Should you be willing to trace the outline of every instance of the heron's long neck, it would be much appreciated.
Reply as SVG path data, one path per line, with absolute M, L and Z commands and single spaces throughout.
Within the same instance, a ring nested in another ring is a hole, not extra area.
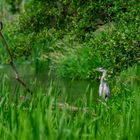
M 103 74 L 101 78 L 100 83 L 103 84 L 106 74 L 106 72 L 103 72 Z

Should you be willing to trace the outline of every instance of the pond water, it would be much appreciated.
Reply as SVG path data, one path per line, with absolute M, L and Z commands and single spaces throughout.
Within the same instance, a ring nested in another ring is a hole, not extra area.
M 82 80 L 72 80 L 68 79 L 58 78 L 53 74 L 52 73 L 49 77 L 47 72 L 40 73 L 36 74 L 35 71 L 35 69 L 30 64 L 26 65 L 21 65 L 17 67 L 19 74 L 24 81 L 29 84 L 32 89 L 34 90 L 40 86 L 44 89 L 44 93 L 49 87 L 53 87 L 53 90 L 55 94 L 55 96 L 58 96 L 59 101 L 75 102 L 75 100 L 85 100 L 85 102 L 89 102 L 87 101 L 90 100 L 96 101 L 98 94 L 98 82 L 93 82 Z M 0 69 L 0 77 L 4 76 L 2 75 L 7 75 L 9 78 L 11 82 L 10 82 L 14 87 L 17 83 L 16 80 L 14 78 L 14 73 L 10 66 L 8 65 L 2 66 L 1 64 Z M 2 84 L 1 82 L 0 85 Z

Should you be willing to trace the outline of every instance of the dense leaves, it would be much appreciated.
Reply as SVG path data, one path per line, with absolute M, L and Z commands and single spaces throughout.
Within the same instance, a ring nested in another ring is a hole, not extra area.
M 5 0 L 9 7 L 9 11 L 13 13 L 14 14 L 20 11 L 20 7 L 23 0 Z
M 139 11 L 140 4 L 138 1 L 134 0 L 115 1 L 111 0 L 103 1 L 98 0 L 94 1 L 90 0 L 86 1 L 79 0 L 75 1 L 69 0 L 54 0 L 50 1 L 38 0 L 30 0 L 25 6 L 25 12 L 20 15 L 17 24 L 10 29 L 10 33 L 15 43 L 12 47 L 16 59 L 17 58 L 24 56 L 34 55 L 34 61 L 42 61 L 42 57 L 44 62 L 51 60 L 52 68 L 56 70 L 59 76 L 67 77 L 72 78 L 80 78 L 84 79 L 94 77 L 94 69 L 100 66 L 104 67 L 109 70 L 110 75 L 115 74 L 128 67 L 138 62 L 140 57 L 140 35 L 139 37 L 140 29 L 140 24 Z

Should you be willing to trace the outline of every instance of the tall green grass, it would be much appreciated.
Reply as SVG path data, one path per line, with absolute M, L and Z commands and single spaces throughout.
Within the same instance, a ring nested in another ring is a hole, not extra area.
M 0 139 L 5 140 L 11 139 L 12 140 L 18 139 L 19 140 L 42 140 L 47 139 L 52 140 L 56 139 L 61 140 L 66 139 L 70 140 L 85 139 L 109 140 L 116 139 L 116 140 L 125 139 L 136 140 L 140 139 L 140 133 L 139 135 L 140 125 L 140 88 L 139 84 L 140 78 L 140 67 L 135 66 L 126 71 L 122 72 L 120 76 L 117 78 L 116 82 L 111 84 L 111 98 L 107 103 L 103 102 L 97 102 L 89 100 L 90 104 L 84 102 L 87 99 L 83 99 L 83 102 L 82 102 L 78 103 L 78 99 L 75 99 L 77 107 L 83 108 L 88 107 L 90 111 L 86 112 L 82 110 L 75 112 L 68 110 L 64 108 L 60 110 L 58 106 L 58 97 L 52 83 L 50 85 L 47 89 L 43 89 L 41 84 L 33 84 L 33 87 L 36 87 L 32 96 L 25 92 L 22 87 L 18 86 L 13 90 L 13 85 L 11 85 L 9 77 L 5 75 L 1 76 L 0 93 Z M 85 96 L 85 98 L 89 98 L 92 96 Z M 93 93 L 92 89 L 90 94 Z

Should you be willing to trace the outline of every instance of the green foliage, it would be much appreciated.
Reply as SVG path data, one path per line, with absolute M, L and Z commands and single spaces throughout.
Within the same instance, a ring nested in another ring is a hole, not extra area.
M 90 71 L 93 66 L 91 64 L 90 59 L 92 55 L 91 51 L 93 50 L 91 48 L 83 47 L 73 46 L 77 48 L 72 49 L 68 48 L 65 50 L 65 54 L 64 55 L 59 53 L 53 53 L 52 60 L 55 63 L 51 65 L 55 66 L 56 72 L 59 76 L 70 78 L 74 78 L 85 79 L 85 76 L 86 78 L 88 72 L 90 72 Z
M 66 90 L 61 91 L 60 89 L 55 88 L 55 80 L 51 82 L 49 87 L 44 86 L 36 80 L 30 81 L 29 76 L 26 82 L 30 83 L 35 93 L 31 96 L 26 94 L 20 86 L 16 85 L 14 91 L 12 83 L 16 84 L 7 76 L 2 73 L 1 77 L 0 90 L 0 139 L 25 139 L 81 139 L 101 139 L 105 140 L 120 139 L 140 139 L 139 131 L 140 129 L 140 100 L 139 96 L 140 90 L 139 86 L 140 76 L 139 60 L 140 58 L 140 39 L 139 2 L 135 0 L 114 1 L 112 0 L 103 1 L 83 0 L 74 1 L 62 0 L 55 1 L 36 0 L 32 0 L 26 5 L 25 12 L 20 17 L 18 23 L 16 20 L 16 25 L 7 26 L 3 31 L 10 45 L 15 59 L 19 59 L 21 57 L 26 57 L 27 60 L 31 56 L 30 61 L 35 63 L 36 72 L 38 72 L 49 64 L 50 68 L 54 69 L 60 77 L 84 79 L 89 78 L 91 79 L 96 77 L 95 70 L 98 67 L 105 67 L 108 71 L 109 75 L 113 75 L 125 69 L 128 69 L 120 74 L 115 81 L 110 81 L 111 95 L 109 102 L 105 103 L 103 101 L 95 102 L 93 101 L 92 96 L 96 95 L 95 87 L 84 94 L 91 96 L 85 96 L 81 99 L 73 100 L 77 107 L 84 109 L 88 107 L 90 111 L 88 113 L 82 110 L 75 112 L 68 111 L 66 108 L 59 110 L 59 99 L 58 94 L 60 92 L 66 96 L 66 100 L 64 102 L 68 101 Z M 1 55 L 0 60 L 6 59 L 5 54 L 3 49 L 0 49 Z
M 9 7 L 9 11 L 13 13 L 14 14 L 20 11 L 20 6 L 23 0 L 5 0 Z
M 92 47 L 95 55 L 99 55 L 97 56 L 100 57 L 100 65 L 107 68 L 112 69 L 114 73 L 119 72 L 123 69 L 125 69 L 129 66 L 132 66 L 133 64 L 138 62 L 140 55 L 140 46 L 139 42 L 140 38 L 138 34 L 139 34 L 139 32 L 137 24 L 133 23 L 127 24 L 119 23 L 121 24 L 117 24 L 114 29 L 110 30 L 110 28 L 107 30 L 106 30 L 100 34 L 96 34 L 95 38 L 91 39 L 89 42 L 89 46 Z M 94 60 L 94 56 L 93 54 L 93 58 Z
M 139 62 L 140 54 L 140 50 L 139 41 L 140 39 L 139 32 L 137 24 L 133 23 L 128 24 L 124 23 L 125 24 L 122 23 L 115 25 L 107 25 L 103 27 L 98 31 L 94 32 L 95 36 L 88 41 L 80 45 L 82 47 L 78 47 L 74 46 L 73 49 L 69 49 L 68 52 L 62 52 L 63 55 L 59 55 L 59 57 L 57 57 L 55 61 L 57 65 L 55 65 L 59 75 L 64 77 L 75 78 L 80 78 L 84 79 L 89 78 L 94 78 L 96 75 L 94 71 L 97 67 L 103 67 L 107 69 L 108 70 L 108 74 L 112 76 L 112 74 L 115 75 L 119 73 L 120 71 L 125 69 L 134 64 Z M 64 42 L 66 47 L 67 44 Z
M 1 79 L 0 88 L 0 94 L 1 98 L 0 103 L 0 138 L 4 140 L 10 139 L 13 140 L 17 139 L 24 140 L 30 140 L 35 139 L 39 140 L 50 139 L 69 139 L 67 140 L 76 139 L 104 139 L 108 140 L 117 139 L 139 139 L 140 137 L 139 133 L 140 125 L 140 101 L 139 94 L 140 90 L 139 85 L 135 83 L 135 79 L 130 78 L 135 75 L 140 81 L 140 75 L 139 66 L 135 66 L 127 71 L 125 71 L 118 77 L 119 81 L 121 78 L 121 83 L 117 81 L 114 85 L 112 83 L 113 88 L 110 100 L 106 103 L 101 101 L 99 102 L 94 102 L 92 99 L 89 107 L 85 102 L 90 96 L 86 97 L 82 100 L 80 104 L 76 103 L 78 107 L 84 109 L 88 107 L 90 111 L 85 113 L 82 109 L 76 112 L 69 111 L 65 107 L 60 109 L 59 110 L 57 91 L 53 90 L 55 88 L 51 83 L 47 90 L 43 89 L 41 84 L 37 83 L 32 83 L 35 88 L 33 96 L 26 95 L 25 97 L 22 87 L 17 87 L 13 94 L 17 96 L 11 95 L 12 87 L 9 80 L 11 79 L 6 75 L 2 75 Z M 94 95 L 94 91 L 91 91 L 92 95 Z M 128 86 L 125 87 L 126 81 Z M 78 98 L 74 101 L 77 102 Z M 129 86 L 131 84 L 131 89 Z M 67 94 L 65 91 L 65 95 Z
M 106 23 L 114 21 L 123 20 L 123 22 L 127 22 L 129 19 L 129 22 L 135 20 L 136 16 L 138 19 L 139 4 L 136 0 L 130 1 L 114 1 L 110 0 L 106 1 L 101 1 L 97 0 L 93 2 L 93 1 L 90 0 L 86 1 L 77 0 L 79 1 L 58 0 L 58 1 L 53 0 L 53 1 L 36 0 L 32 0 L 27 4 L 25 13 L 20 16 L 20 31 L 26 33 L 33 32 L 37 32 L 42 30 L 47 27 L 48 29 L 53 28 L 57 29 L 58 30 L 62 30 L 63 34 L 67 32 L 71 32 L 77 36 L 80 38 L 78 39 L 84 40 L 87 38 L 91 37 L 92 33 L 102 25 L 106 24 Z
M 134 64 L 139 62 L 140 55 L 139 42 L 140 39 L 139 34 L 140 28 L 139 9 L 140 5 L 136 0 L 122 1 L 114 1 L 110 0 L 106 1 L 101 1 L 97 0 L 93 2 L 92 0 L 84 1 L 79 0 L 77 1 L 60 0 L 56 1 L 32 0 L 26 4 L 25 8 L 25 12 L 20 15 L 18 21 L 16 21 L 17 24 L 9 29 L 11 41 L 12 46 L 13 52 L 16 58 L 33 55 L 33 60 L 36 64 L 36 67 L 39 63 L 41 64 L 52 61 L 52 67 L 57 70 L 58 75 L 63 77 L 70 78 L 81 78 L 79 79 L 94 78 L 95 76 L 94 69 L 98 67 L 104 67 L 109 71 L 109 75 L 116 74 L 122 70 Z

